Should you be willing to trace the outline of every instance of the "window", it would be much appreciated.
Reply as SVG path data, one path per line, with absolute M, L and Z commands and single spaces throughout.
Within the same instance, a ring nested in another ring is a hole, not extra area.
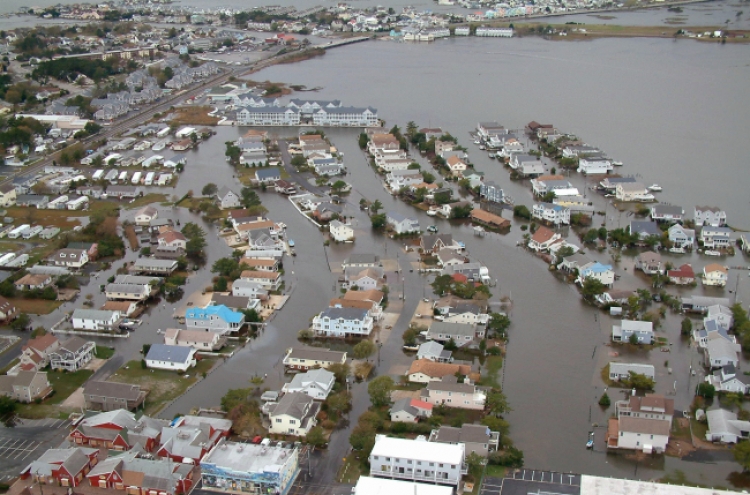
M 278 418 L 274 420 L 276 421 L 274 422 L 278 423 L 282 423 L 282 419 Z
M 440 463 L 438 467 L 443 468 L 444 466 L 444 464 Z
M 412 463 L 413 465 L 413 461 L 411 460 L 407 460 L 407 464 L 411 465 Z

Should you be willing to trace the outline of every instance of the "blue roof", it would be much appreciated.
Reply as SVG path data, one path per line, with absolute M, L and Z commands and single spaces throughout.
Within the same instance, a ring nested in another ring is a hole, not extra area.
M 193 351 L 193 347 L 161 344 L 152 344 L 146 357 L 146 360 L 162 361 L 178 363 L 185 363 Z
M 231 323 L 240 323 L 244 317 L 243 314 L 232 310 L 224 305 L 219 305 L 215 306 L 209 306 L 205 308 L 198 308 L 194 307 L 188 308 L 185 315 L 186 319 L 209 320 L 211 316 L 217 316 L 226 322 Z
M 597 273 L 601 273 L 612 270 L 612 266 L 610 265 L 604 265 L 599 262 L 596 262 L 590 266 L 585 268 L 584 271 L 588 272 Z
M 261 168 L 256 171 L 256 179 L 266 179 L 276 177 L 280 177 L 280 172 L 278 168 Z

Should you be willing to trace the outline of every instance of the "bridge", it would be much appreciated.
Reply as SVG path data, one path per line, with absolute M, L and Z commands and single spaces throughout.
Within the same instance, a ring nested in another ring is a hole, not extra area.
M 327 50 L 338 47 L 370 40 L 372 38 L 365 36 L 356 37 L 340 39 L 337 41 L 333 41 L 326 44 L 319 45 L 315 45 L 314 48 L 319 48 Z

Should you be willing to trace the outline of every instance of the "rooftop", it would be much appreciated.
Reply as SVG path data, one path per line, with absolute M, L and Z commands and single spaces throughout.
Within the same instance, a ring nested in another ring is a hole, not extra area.
M 377 435 L 375 445 L 371 453 L 371 458 L 377 456 L 389 457 L 393 456 L 401 458 L 412 459 L 417 459 L 422 461 L 431 462 L 446 463 L 456 465 L 462 465 L 464 461 L 464 445 L 443 444 L 424 441 L 426 440 L 414 440 L 390 437 L 383 435 Z

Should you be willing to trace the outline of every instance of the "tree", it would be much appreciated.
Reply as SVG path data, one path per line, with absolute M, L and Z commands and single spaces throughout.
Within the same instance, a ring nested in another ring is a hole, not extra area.
M 384 375 L 376 378 L 371 381 L 368 386 L 368 392 L 370 396 L 371 402 L 374 406 L 382 406 L 390 404 L 390 394 L 394 386 L 394 381 L 389 375 Z
M 692 332 L 693 327 L 692 322 L 692 320 L 688 317 L 686 317 L 682 320 L 681 325 L 681 334 L 684 335 L 690 335 Z
M 291 160 L 291 164 L 296 167 L 299 167 L 307 165 L 307 162 L 304 156 L 300 154 L 294 156 Z
M 356 359 L 364 359 L 368 358 L 375 352 L 376 348 L 375 344 L 369 340 L 363 340 L 354 346 L 352 351 L 353 355 Z
M 630 388 L 634 388 L 640 390 L 653 390 L 655 384 L 654 380 L 644 374 L 634 373 L 636 372 L 629 372 L 629 378 L 623 381 L 625 385 Z
M 363 457 L 369 457 L 370 452 L 374 446 L 376 431 L 371 425 L 359 423 L 352 431 L 350 438 L 350 444 L 354 450 L 360 451 Z
M 438 275 L 430 285 L 433 289 L 433 291 L 436 295 L 441 296 L 445 293 L 450 292 L 453 279 L 450 275 Z
M 318 426 L 314 426 L 307 434 L 305 439 L 306 443 L 319 447 L 323 447 L 326 443 L 325 433 L 322 427 Z
M 524 456 L 521 450 L 511 445 L 500 451 L 492 452 L 489 456 L 488 462 L 491 464 L 515 468 L 519 468 L 523 467 L 524 461 Z
M 513 209 L 513 216 L 516 217 L 528 220 L 531 219 L 531 214 L 528 208 L 524 205 L 516 205 Z
M 30 325 L 31 320 L 29 316 L 25 313 L 21 313 L 17 318 L 10 323 L 10 328 L 17 331 L 26 330 Z
M 498 389 L 493 389 L 488 392 L 486 405 L 489 413 L 498 416 L 510 411 L 511 411 L 506 396 Z
M 334 363 L 327 368 L 330 372 L 334 374 L 336 381 L 341 384 L 345 384 L 346 378 L 350 375 L 351 371 L 350 366 L 346 363 Z
M 636 333 L 632 333 L 628 339 L 630 344 L 634 345 L 638 345 L 639 342 L 638 337 Z
M 733 451 L 734 457 L 737 462 L 741 465 L 744 471 L 750 471 L 750 441 L 741 441 L 734 446 Z
M 556 193 L 553 191 L 549 191 L 543 195 L 541 199 L 542 202 L 547 203 L 552 203 L 556 197 Z
M 227 279 L 225 277 L 221 276 L 216 279 L 216 280 L 213 286 L 213 290 L 216 292 L 223 292 L 227 291 L 228 285 Z
M 231 277 L 239 271 L 239 262 L 233 258 L 226 257 L 216 260 L 212 266 L 211 271 L 213 273 L 217 273 L 222 276 Z
M 14 421 L 17 405 L 16 401 L 7 396 L 3 395 L 4 396 L 0 396 L 0 421 L 7 427 L 12 427 L 15 425 Z
M 468 204 L 464 206 L 456 206 L 451 209 L 451 213 L 450 217 L 453 219 L 460 219 L 469 217 L 473 208 L 472 204 Z
M 509 423 L 504 419 L 496 416 L 488 415 L 481 420 L 481 424 L 487 427 L 492 431 L 500 432 L 502 436 L 506 435 L 509 430 Z
M 700 396 L 706 399 L 712 399 L 715 395 L 715 388 L 712 384 L 705 382 L 701 382 L 698 386 L 696 395 Z
M 595 242 L 598 238 L 598 233 L 597 229 L 592 228 L 587 231 L 583 238 L 584 243 L 589 244 L 591 244 Z
M 599 401 L 599 405 L 603 407 L 608 407 L 612 404 L 610 398 L 606 392 L 605 392 L 601 397 Z
M 211 197 L 216 194 L 217 190 L 218 192 L 218 187 L 213 183 L 208 183 L 203 187 L 201 192 L 203 196 L 210 197 Z
M 256 192 L 252 188 L 248 187 L 243 187 L 241 190 L 241 203 L 245 208 L 249 208 L 261 205 L 261 201 Z
M 383 206 L 380 200 L 376 200 L 371 204 L 370 209 L 374 216 L 375 214 L 376 216 L 377 212 L 383 209 Z
M 509 328 L 511 321 L 507 315 L 500 313 L 491 313 L 489 316 L 489 320 L 487 326 L 488 329 L 493 331 L 496 335 L 501 337 L 505 335 L 506 330 Z
M 387 214 L 384 213 L 380 214 L 376 214 L 372 216 L 371 215 L 371 220 L 372 228 L 377 229 L 382 229 L 385 227 L 386 223 L 386 215 Z
M 470 472 L 476 472 L 482 469 L 485 462 L 485 459 L 476 452 L 472 452 L 466 457 L 465 461 L 467 465 Z
M 595 278 L 591 277 L 587 277 L 584 281 L 582 287 L 582 293 L 584 298 L 590 300 L 599 295 L 605 292 L 606 286 L 602 282 Z
M 342 190 L 347 187 L 347 183 L 342 180 L 337 180 L 331 185 L 331 189 L 333 193 L 338 193 Z
M 206 245 L 205 236 L 203 229 L 193 222 L 188 222 L 183 226 L 182 233 L 188 239 L 186 243 L 186 257 L 194 259 L 199 259 L 203 258 L 203 250 Z
M 326 403 L 327 408 L 329 413 L 338 417 L 339 415 L 344 413 L 350 410 L 351 406 L 351 399 L 350 394 L 344 391 L 336 394 L 332 394 L 327 398 Z
M 366 133 L 362 132 L 360 134 L 358 139 L 359 145 L 361 149 L 365 149 L 367 146 L 369 140 L 368 137 Z

